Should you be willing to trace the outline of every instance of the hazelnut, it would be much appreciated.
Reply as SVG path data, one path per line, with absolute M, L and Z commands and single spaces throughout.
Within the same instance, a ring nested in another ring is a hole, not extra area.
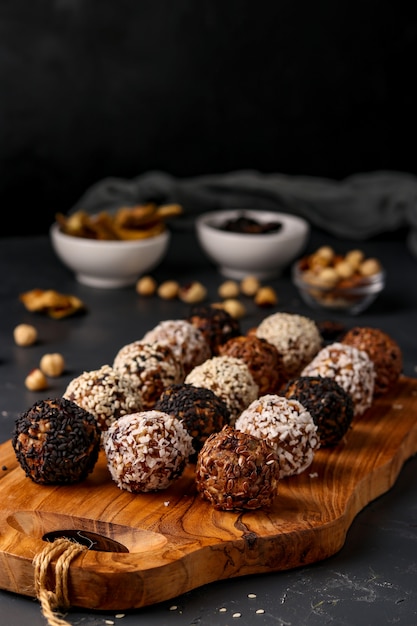
M 178 296 L 179 290 L 179 285 L 177 281 L 169 280 L 171 281 L 166 281 L 160 284 L 159 289 L 158 287 L 157 293 L 159 297 L 166 300 L 170 300 L 174 299 Z
M 157 282 L 153 277 L 149 276 L 143 276 L 137 281 L 136 286 L 136 291 L 139 295 L 146 296 L 150 296 L 154 295 L 157 289 Z
M 232 298 L 230 298 L 225 300 L 224 299 L 222 308 L 234 318 L 237 319 L 244 317 L 246 314 L 246 310 L 243 304 L 239 300 Z
M 344 260 L 342 260 L 335 265 L 335 270 L 339 277 L 344 279 L 352 277 L 355 272 L 355 269 L 352 264 Z
M 239 286 L 237 282 L 233 280 L 227 280 L 219 286 L 218 290 L 218 294 L 221 298 L 225 299 L 230 298 L 236 298 L 239 294 Z
M 315 254 L 316 258 L 320 259 L 322 262 L 326 262 L 327 264 L 331 263 L 335 255 L 335 253 L 332 247 L 328 246 L 321 246 L 316 250 Z
M 43 372 L 38 368 L 34 368 L 28 375 L 25 380 L 25 387 L 31 391 L 38 391 L 46 389 L 48 387 L 48 383 L 46 378 Z
M 315 283 L 319 286 L 326 288 L 335 286 L 339 280 L 339 277 L 335 269 L 330 267 L 326 267 L 321 271 L 317 277 L 317 282 Z
M 275 291 L 272 287 L 268 286 L 264 286 L 259 289 L 255 296 L 254 301 L 257 306 L 262 307 L 270 307 L 274 306 L 278 303 L 278 299 L 277 295 Z
M 207 290 L 199 281 L 194 281 L 190 283 L 185 285 L 180 288 L 178 293 L 180 300 L 186 303 L 193 304 L 201 302 L 206 299 L 207 295 Z
M 20 346 L 29 346 L 34 344 L 37 340 L 38 335 L 35 327 L 29 324 L 19 324 L 13 331 L 15 343 Z
M 380 263 L 377 259 L 373 258 L 369 258 L 362 262 L 359 267 L 359 271 L 362 276 L 371 276 L 380 272 L 382 268 Z
M 40 362 L 40 368 L 43 373 L 47 376 L 52 377 L 59 377 L 63 372 L 65 368 L 65 363 L 64 359 L 62 355 L 58 353 L 44 354 Z
M 356 270 L 358 269 L 364 258 L 364 254 L 361 250 L 357 249 L 356 249 L 349 251 L 345 256 L 345 261 L 351 265 Z
M 242 279 L 240 285 L 240 289 L 243 295 L 250 297 L 254 297 L 260 287 L 260 282 L 256 276 L 249 275 Z

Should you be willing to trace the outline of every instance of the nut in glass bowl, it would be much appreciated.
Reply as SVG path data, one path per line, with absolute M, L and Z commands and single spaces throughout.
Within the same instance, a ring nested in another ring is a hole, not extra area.
M 303 258 L 294 263 L 292 267 L 292 279 L 305 303 L 316 309 L 322 309 L 355 315 L 361 313 L 371 305 L 385 286 L 385 273 L 379 262 L 375 259 L 365 259 L 360 251 L 353 251 L 344 257 L 334 254 L 326 259 L 319 254 L 326 249 L 321 248 L 314 254 Z M 349 264 L 349 255 L 352 255 L 352 262 L 356 256 L 355 263 Z M 327 253 L 330 248 L 326 248 Z

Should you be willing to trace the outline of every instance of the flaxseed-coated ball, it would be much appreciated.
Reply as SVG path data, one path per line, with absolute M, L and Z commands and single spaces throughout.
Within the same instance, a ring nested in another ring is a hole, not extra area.
M 352 397 L 333 378 L 317 376 L 300 376 L 288 382 L 281 394 L 290 399 L 296 399 L 309 411 L 316 425 L 321 447 L 333 446 L 339 443 L 348 431 L 354 416 L 354 407 Z
M 211 349 L 202 332 L 190 322 L 182 319 L 176 320 L 166 320 L 159 323 L 152 329 L 145 333 L 141 341 L 145 343 L 157 343 L 161 345 L 168 345 L 172 350 L 176 358 L 182 363 L 185 375 L 195 367 L 211 357 Z
M 309 318 L 301 315 L 281 312 L 277 312 L 263 319 L 255 331 L 256 336 L 263 338 L 275 346 L 282 357 L 284 366 L 289 379 L 299 375 L 304 366 L 307 365 L 322 347 L 322 337 L 315 322 Z
M 77 404 L 94 415 L 101 430 L 105 432 L 111 423 L 123 415 L 141 410 L 142 406 L 141 395 L 127 376 L 123 376 L 109 365 L 104 365 L 98 369 L 84 372 L 70 381 L 62 396 Z
M 273 447 L 269 445 L 267 441 L 236 430 L 227 424 L 220 432 L 211 434 L 198 454 L 196 469 L 196 487 L 201 496 L 213 505 L 216 510 L 228 511 L 241 510 L 253 510 L 271 506 L 278 492 L 279 472 L 279 463 L 277 455 Z
M 374 365 L 367 353 L 347 344 L 335 342 L 321 349 L 312 361 L 302 371 L 301 376 L 319 376 L 332 378 L 347 392 L 351 395 L 354 405 L 354 414 L 358 416 L 363 414 L 372 405 L 374 394 L 375 372 Z
M 164 389 L 170 385 L 184 382 L 184 369 L 182 363 L 177 359 L 169 346 L 155 343 L 150 344 L 140 341 L 135 341 L 122 347 L 116 355 L 113 364 L 113 368 L 122 375 L 129 377 L 141 396 L 144 410 L 149 410 L 153 408 L 155 403 L 159 398 Z
M 268 394 L 257 399 L 246 408 L 236 421 L 235 427 L 243 432 L 248 433 L 256 437 L 265 438 L 273 446 L 277 453 L 280 466 L 280 478 L 299 474 L 310 466 L 314 458 L 315 451 L 319 448 L 320 444 L 317 432 L 317 428 L 311 415 L 305 407 L 298 401 L 273 394 Z
M 230 412 L 225 402 L 210 389 L 184 384 L 172 385 L 163 391 L 154 408 L 174 416 L 181 421 L 191 436 L 194 449 L 197 453 L 211 433 L 220 431 L 229 422 Z
M 193 454 L 192 439 L 183 425 L 178 419 L 161 411 L 151 410 L 124 416 L 112 424 L 103 435 L 103 445 L 107 460 L 107 464 L 112 478 L 119 488 L 135 493 L 158 491 L 168 488 L 183 472 L 190 456 Z
M 192 307 L 187 319 L 191 323 L 203 333 L 210 347 L 212 355 L 219 355 L 219 347 L 231 338 L 241 335 L 241 331 L 239 321 L 223 309 L 213 307 L 209 305 L 199 305 Z
M 403 370 L 403 359 L 401 349 L 396 341 L 387 333 L 377 328 L 365 327 L 354 327 L 347 332 L 341 340 L 341 342 L 355 347 L 360 350 L 365 351 L 374 364 L 376 377 L 375 382 L 374 395 L 379 396 L 383 395 L 393 387 L 398 380 Z
M 230 424 L 233 425 L 237 417 L 241 412 L 245 408 L 258 396 L 258 386 L 254 380 L 246 363 L 240 359 L 226 355 L 213 357 L 192 370 L 185 379 L 185 383 L 196 386 L 210 389 L 226 403 L 230 413 Z
M 284 368 L 283 360 L 276 347 L 264 339 L 253 335 L 241 336 L 230 339 L 219 348 L 220 355 L 226 355 L 242 359 L 247 365 L 253 377 L 259 388 L 258 395 L 264 395 L 268 393 L 277 393 L 287 379 Z
M 40 484 L 73 484 L 84 480 L 93 470 L 97 460 L 100 447 L 101 433 L 94 416 L 75 403 L 64 398 L 39 400 L 18 417 L 15 423 L 12 439 L 12 444 L 18 461 L 27 476 L 34 482 Z

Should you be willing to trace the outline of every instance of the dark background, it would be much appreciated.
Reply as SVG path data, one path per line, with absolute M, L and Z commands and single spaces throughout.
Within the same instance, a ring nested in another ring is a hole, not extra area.
M 246 169 L 340 179 L 357 172 L 389 169 L 417 173 L 415 120 L 416 112 L 417 13 L 414 3 L 365 1 L 257 0 L 0 0 L 0 204 L 2 217 L 0 235 L 46 233 L 57 211 L 67 212 L 89 186 L 107 176 L 130 178 L 155 168 L 179 177 Z

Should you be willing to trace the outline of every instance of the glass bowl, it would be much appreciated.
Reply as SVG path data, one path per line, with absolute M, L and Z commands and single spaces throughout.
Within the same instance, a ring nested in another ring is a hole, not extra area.
M 308 272 L 302 271 L 300 259 L 292 265 L 292 279 L 294 284 L 297 288 L 304 302 L 313 308 L 318 309 L 333 311 L 355 315 L 362 312 L 371 305 L 385 286 L 385 273 L 383 270 L 370 276 L 358 276 L 352 279 L 341 281 L 334 286 L 330 287 L 323 286 Z

